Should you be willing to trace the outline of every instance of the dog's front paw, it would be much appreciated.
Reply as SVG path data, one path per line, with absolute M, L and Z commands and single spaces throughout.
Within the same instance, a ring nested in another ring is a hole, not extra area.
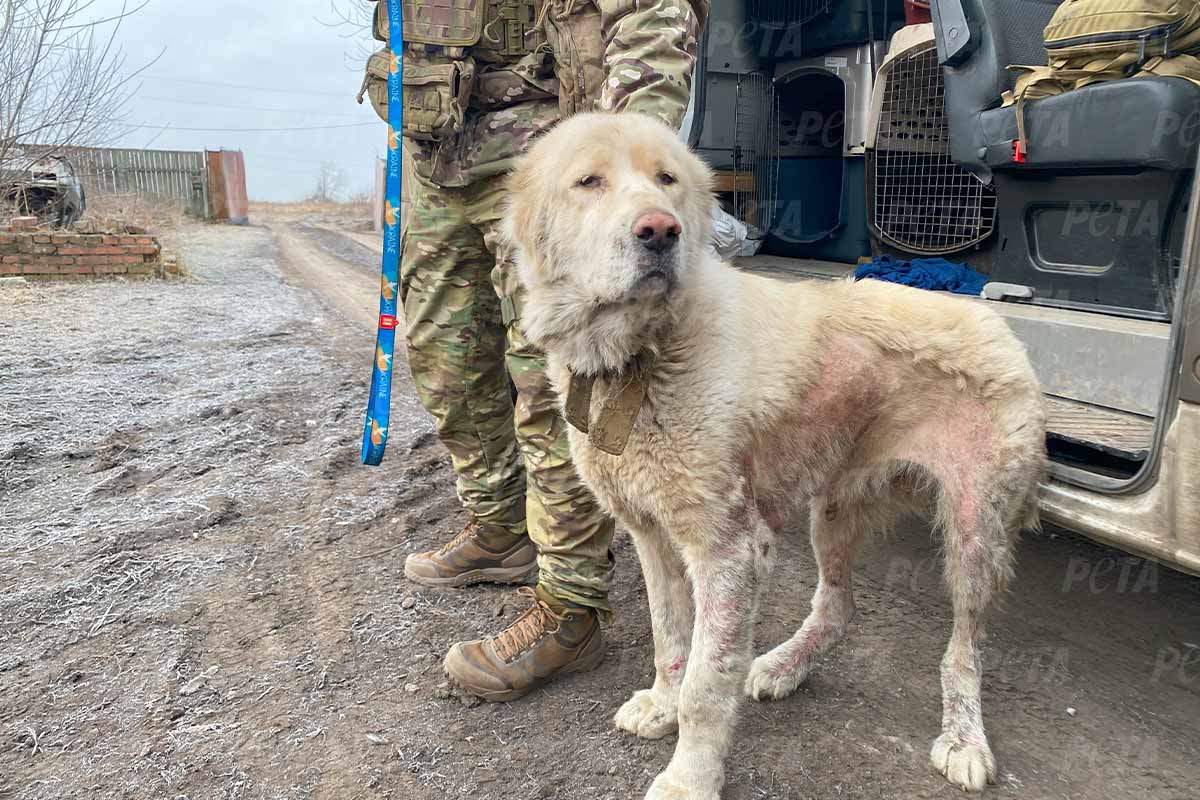
M 744 686 L 745 693 L 751 698 L 758 701 L 783 699 L 793 693 L 803 681 L 807 672 L 796 669 L 785 669 L 773 651 L 755 658 L 747 676 Z
M 997 769 L 995 759 L 985 740 L 969 740 L 957 734 L 944 733 L 935 740 L 931 750 L 931 761 L 934 767 L 945 776 L 949 782 L 967 791 L 982 791 L 987 784 L 995 784 L 997 780 Z
M 658 775 L 645 796 L 645 800 L 720 800 L 720 790 L 706 787 L 697 786 L 695 782 L 684 779 L 673 768 L 669 768 Z
M 646 739 L 658 739 L 676 731 L 678 727 L 678 719 L 676 705 L 666 703 L 666 698 L 652 690 L 639 690 L 618 710 L 614 718 L 614 723 L 617 728 Z

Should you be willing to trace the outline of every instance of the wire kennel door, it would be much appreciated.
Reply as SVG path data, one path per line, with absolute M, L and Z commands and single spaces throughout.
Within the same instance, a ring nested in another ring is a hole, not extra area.
M 756 229 L 762 236 L 767 233 L 775 217 L 778 192 L 779 130 L 779 115 L 778 100 L 773 83 L 766 75 L 755 72 L 738 74 L 736 96 L 734 126 L 734 216 Z
M 805 24 L 830 11 L 834 0 L 747 0 L 746 8 L 748 21 L 771 26 L 788 26 Z
M 993 232 L 997 205 L 994 189 L 950 159 L 943 76 L 932 41 L 899 55 L 879 77 L 885 81 L 874 148 L 868 151 L 868 176 L 872 205 L 869 216 L 872 232 L 885 243 L 918 255 L 938 255 L 959 251 L 980 243 Z

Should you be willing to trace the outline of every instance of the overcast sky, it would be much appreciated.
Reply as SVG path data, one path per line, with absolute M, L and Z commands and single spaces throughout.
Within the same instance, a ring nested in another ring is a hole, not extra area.
M 226 148 L 244 151 L 251 200 L 299 200 L 311 191 L 320 162 L 329 160 L 343 168 L 350 193 L 371 189 L 373 159 L 384 154 L 386 130 L 366 100 L 361 107 L 354 101 L 363 75 L 356 40 L 341 38 L 350 31 L 328 28 L 321 23 L 333 19 L 327 0 L 149 0 L 148 6 L 123 23 L 119 36 L 130 69 L 150 62 L 163 50 L 163 56 L 141 76 L 138 93 L 129 110 L 129 122 L 145 125 L 133 130 L 113 146 L 192 150 Z M 99 16 L 121 8 L 121 0 L 99 0 L 88 12 Z M 226 131 L 189 131 L 182 128 L 228 129 L 267 128 L 265 132 Z M 318 130 L 284 130 L 280 129 L 335 125 L 350 126 Z

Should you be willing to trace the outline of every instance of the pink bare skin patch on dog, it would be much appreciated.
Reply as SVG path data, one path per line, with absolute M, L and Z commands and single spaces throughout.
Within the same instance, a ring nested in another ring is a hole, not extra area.
M 815 383 L 802 400 L 799 413 L 818 433 L 823 427 L 830 435 L 863 426 L 869 419 L 884 393 L 879 354 L 867 343 L 844 336 L 831 338 L 819 363 Z
M 830 625 L 824 625 L 811 631 L 795 650 L 773 667 L 770 672 L 775 678 L 781 678 L 794 674 L 800 665 L 807 664 L 812 660 L 814 653 L 821 649 L 829 635 L 838 632 L 836 626 Z
M 686 673 L 686 669 L 688 661 L 687 657 L 681 655 L 675 657 L 671 662 L 665 665 L 656 664 L 656 672 L 659 678 L 665 685 L 677 688 L 681 683 Z
M 737 591 L 710 591 L 710 585 L 702 578 L 696 578 L 696 594 L 700 600 L 697 623 L 705 626 L 710 633 L 711 651 L 706 654 L 709 663 L 719 674 L 728 670 L 728 658 L 733 653 L 735 644 L 741 630 L 741 612 L 748 600 L 747 596 Z
M 981 477 L 991 473 L 994 468 L 996 437 L 984 404 L 974 399 L 960 398 L 946 406 L 943 414 L 915 428 L 906 439 L 908 446 L 904 454 L 909 460 L 921 464 L 933 474 L 946 492 L 956 499 L 958 526 L 965 535 L 964 547 L 972 547 L 973 537 L 971 533 L 977 526 L 979 519 L 978 483 Z
M 772 529 L 779 530 L 791 514 L 797 497 L 816 494 L 837 471 L 849 445 L 875 420 L 892 381 L 891 374 L 877 350 L 867 342 L 848 336 L 837 336 L 828 340 L 809 385 L 801 388 L 780 416 L 765 427 L 743 462 L 748 464 L 747 474 L 753 482 L 754 497 L 760 513 Z

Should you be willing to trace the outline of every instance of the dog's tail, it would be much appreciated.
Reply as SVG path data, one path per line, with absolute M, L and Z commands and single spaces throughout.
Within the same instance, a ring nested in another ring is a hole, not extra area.
M 1040 482 L 1035 482 L 1027 496 L 1023 519 L 1021 523 L 1021 529 L 1030 532 L 1040 532 L 1042 528 L 1038 498 Z
M 1035 450 L 1031 446 L 1029 455 L 1021 459 L 1027 465 L 1023 468 L 1017 466 L 1000 480 L 1010 479 L 1009 485 L 1014 487 L 1024 483 L 1025 489 L 1012 512 L 1009 523 L 1012 527 L 1012 532 L 1015 536 L 1021 532 L 1036 533 L 1042 531 L 1042 525 L 1039 502 L 1041 487 L 1048 477 L 1044 449 Z

